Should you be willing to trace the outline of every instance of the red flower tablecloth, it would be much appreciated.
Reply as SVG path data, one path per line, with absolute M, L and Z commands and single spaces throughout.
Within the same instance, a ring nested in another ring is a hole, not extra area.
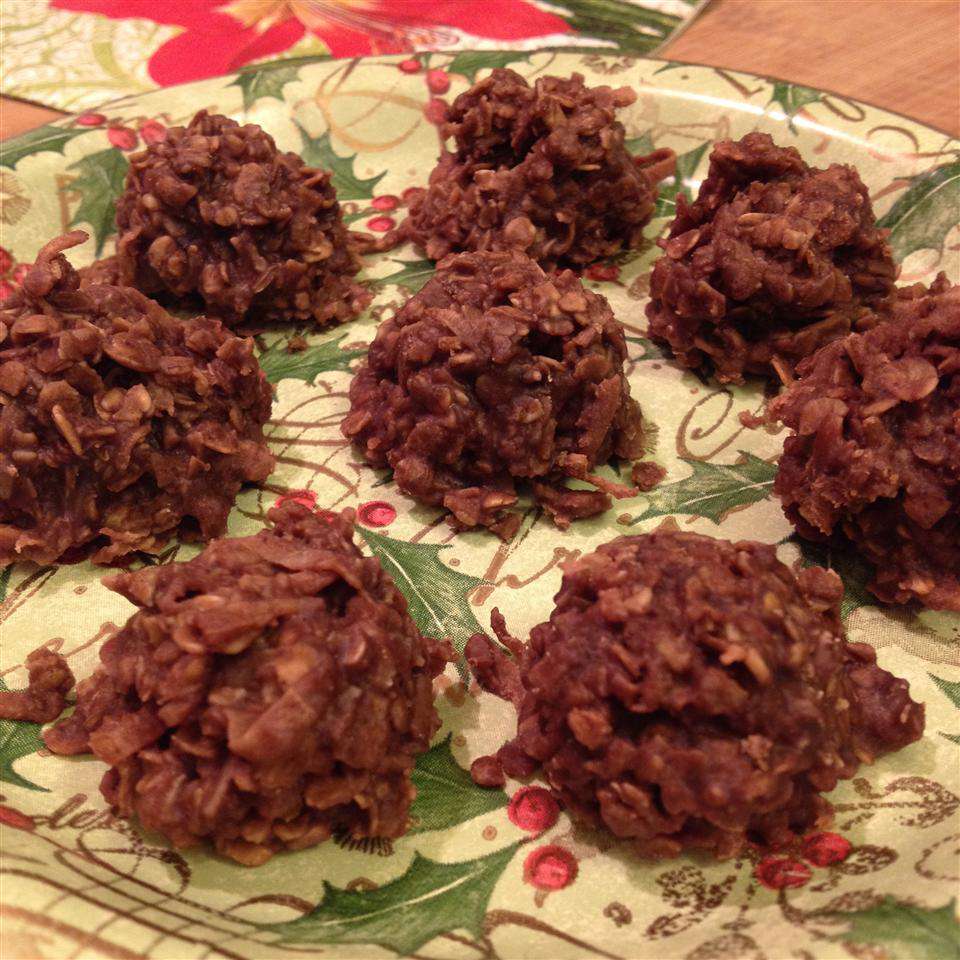
M 389 0 L 5 0 L 0 36 L 3 52 L 0 76 L 0 92 L 67 110 L 85 109 L 127 94 L 222 74 L 265 59 L 323 56 L 346 57 L 420 50 L 455 50 L 565 46 L 591 47 L 636 54 L 653 52 L 697 12 L 698 0 Z

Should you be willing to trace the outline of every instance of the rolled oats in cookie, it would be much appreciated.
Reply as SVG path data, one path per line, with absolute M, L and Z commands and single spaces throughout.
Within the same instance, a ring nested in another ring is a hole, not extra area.
M 28 674 L 28 687 L 23 690 L 0 689 L 0 718 L 37 723 L 48 723 L 58 718 L 65 708 L 68 694 L 74 685 L 74 677 L 64 657 L 50 649 L 42 646 L 28 655 L 25 664 Z
M 651 276 L 651 299 L 647 307 L 650 337 L 669 345 L 678 361 L 688 368 L 712 370 L 720 382 L 742 382 L 746 373 L 790 379 L 792 365 L 823 345 L 875 322 L 877 310 L 891 295 L 897 271 L 883 230 L 878 229 L 866 187 L 853 167 L 834 163 L 824 170 L 808 166 L 794 147 L 779 148 L 767 134 L 754 132 L 737 141 L 721 141 L 714 146 L 707 175 L 693 204 L 677 196 L 677 212 Z
M 920 739 L 925 709 L 910 699 L 908 684 L 877 666 L 874 648 L 846 640 L 838 611 L 844 588 L 835 573 L 815 566 L 794 573 L 777 559 L 774 546 L 714 539 L 692 533 L 662 531 L 620 538 L 567 565 L 550 619 L 534 628 L 526 645 L 509 636 L 502 616 L 493 615 L 493 628 L 511 656 L 480 633 L 469 640 L 466 655 L 481 684 L 518 708 L 517 736 L 496 755 L 505 774 L 523 778 L 539 767 L 574 819 L 607 830 L 645 857 L 666 857 L 697 847 L 722 858 L 736 855 L 751 843 L 777 848 L 828 820 L 832 807 L 822 795 L 856 774 L 859 766 Z
M 414 197 L 403 232 L 436 261 L 453 252 L 519 248 L 547 269 L 557 266 L 579 266 L 639 245 L 654 208 L 658 181 L 673 171 L 673 152 L 659 151 L 644 158 L 633 158 L 624 146 L 624 128 L 615 118 L 617 110 L 634 102 L 636 95 L 631 88 L 587 87 L 581 75 L 539 77 L 532 86 L 512 69 L 498 69 L 454 100 L 442 134 L 454 140 L 454 152 L 444 150 L 426 188 Z
M 798 379 L 770 404 L 767 419 L 780 421 L 793 431 L 786 441 L 774 486 L 787 515 L 802 536 L 816 540 L 831 540 L 862 554 L 875 568 L 870 588 L 879 599 L 892 603 L 917 601 L 931 608 L 960 611 L 960 286 L 950 284 L 942 274 L 929 290 L 917 286 L 900 290 L 887 322 L 830 344 L 797 367 Z
M 79 684 L 77 711 L 44 735 L 55 754 L 90 752 L 109 765 L 100 790 L 116 811 L 166 835 L 178 848 L 209 842 L 222 854 L 247 865 L 260 865 L 280 850 L 297 850 L 315 845 L 337 832 L 356 838 L 401 836 L 406 830 L 414 789 L 409 778 L 417 755 L 427 750 L 440 721 L 433 704 L 432 682 L 452 657 L 450 645 L 423 636 L 409 616 L 406 602 L 377 559 L 364 557 L 353 542 L 353 514 L 320 514 L 290 501 L 268 513 L 273 526 L 249 537 L 212 541 L 196 559 L 116 574 L 105 582 L 140 608 L 102 648 L 98 670 Z
M 93 282 L 83 285 L 62 252 L 87 238 L 78 231 L 48 242 L 18 289 L 0 305 L 0 564 L 23 559 L 40 563 L 69 562 L 90 554 L 95 562 L 111 563 L 137 551 L 156 552 L 173 534 L 208 539 L 221 534 L 241 484 L 265 480 L 274 465 L 262 433 L 273 402 L 271 389 L 254 356 L 252 340 L 239 338 L 213 319 L 178 320 L 133 288 Z
M 307 166 L 297 154 L 279 151 L 272 137 L 255 124 L 240 125 L 226 117 L 200 111 L 186 127 L 170 127 L 164 138 L 131 157 L 125 189 L 117 204 L 118 242 L 116 264 L 120 282 L 154 296 L 188 300 L 231 326 L 278 321 L 329 325 L 353 318 L 370 298 L 354 279 L 361 265 L 355 241 L 345 227 L 329 172 Z
M 441 261 L 434 277 L 379 329 L 366 361 L 356 374 L 350 388 L 350 410 L 341 427 L 373 467 L 390 468 L 401 491 L 424 503 L 446 509 L 457 528 L 486 527 L 509 539 L 519 523 L 517 483 L 525 484 L 559 527 L 608 509 L 611 497 L 631 496 L 636 491 L 592 472 L 613 455 L 634 460 L 642 455 L 642 419 L 624 374 L 626 347 L 623 331 L 604 298 L 586 289 L 570 270 L 548 277 L 533 260 L 516 250 L 453 255 Z M 586 481 L 587 489 L 569 489 L 569 479 Z

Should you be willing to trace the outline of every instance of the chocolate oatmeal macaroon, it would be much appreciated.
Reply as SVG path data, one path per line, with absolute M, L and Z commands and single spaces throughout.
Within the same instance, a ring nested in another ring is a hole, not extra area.
M 875 567 L 871 591 L 884 602 L 901 603 L 916 600 L 931 608 L 960 611 L 960 288 L 941 275 L 929 291 L 917 287 L 900 291 L 889 321 L 831 344 L 798 366 L 798 380 L 769 406 L 768 420 L 779 420 L 794 432 L 785 442 L 774 488 L 801 536 L 817 540 L 831 539 L 861 552 Z
M 673 172 L 673 152 L 661 150 L 645 158 L 632 158 L 624 144 L 624 126 L 615 120 L 616 110 L 633 103 L 637 96 L 631 88 L 586 87 L 582 76 L 537 78 L 533 87 L 511 69 L 498 69 L 453 101 L 442 135 L 455 140 L 455 152 L 444 151 L 431 175 L 428 188 L 412 201 L 404 232 L 434 260 L 458 251 L 521 249 L 546 268 L 583 265 L 639 245 L 643 228 L 652 216 L 659 180 Z
M 814 566 L 795 574 L 777 559 L 774 547 L 752 542 L 734 543 L 690 533 L 663 531 L 617 539 L 567 565 L 550 620 L 535 627 L 526 645 L 510 638 L 501 615 L 493 615 L 494 631 L 515 656 L 509 657 L 482 634 L 470 639 L 466 655 L 482 685 L 515 703 L 518 711 L 517 737 L 497 754 L 504 772 L 522 778 L 540 768 L 573 817 L 625 840 L 642 857 L 665 857 L 699 847 L 721 858 L 736 855 L 752 842 L 775 848 L 827 820 L 832 807 L 821 795 L 855 774 L 860 765 L 919 739 L 924 725 L 924 708 L 910 700 L 908 684 L 878 667 L 872 646 L 846 642 L 838 613 L 843 587 L 835 573 Z
M 890 297 L 897 271 L 884 232 L 877 226 L 866 187 L 853 167 L 833 163 L 827 170 L 808 167 L 794 147 L 779 148 L 766 133 L 750 133 L 741 140 L 718 142 L 711 153 L 709 173 L 692 205 L 678 195 L 676 215 L 651 276 L 651 299 L 647 307 L 650 337 L 669 345 L 683 367 L 712 370 L 719 382 L 741 382 L 747 373 L 790 380 L 792 364 L 829 342 L 876 321 L 872 311 Z
M 370 297 L 353 279 L 361 266 L 355 245 L 343 222 L 329 172 L 306 166 L 295 153 L 279 152 L 272 137 L 255 124 L 238 125 L 233 119 L 200 111 L 186 127 L 169 127 L 165 138 L 131 157 L 124 193 L 117 203 L 118 239 L 116 265 L 119 281 L 149 294 L 189 300 L 230 325 L 284 321 L 332 325 L 354 317 Z
M 559 526 L 607 510 L 612 496 L 629 496 L 636 492 L 590 473 L 613 454 L 630 460 L 642 455 L 641 415 L 624 376 L 625 338 L 604 297 L 587 290 L 570 270 L 549 278 L 534 261 L 516 250 L 452 255 L 441 262 L 433 278 L 392 317 L 381 324 L 366 361 L 355 376 L 350 389 L 350 410 L 341 427 L 344 435 L 355 443 L 372 466 L 391 469 L 399 489 L 424 503 L 445 508 L 458 528 L 484 526 L 509 539 L 522 518 L 510 509 L 517 503 L 516 482 L 523 481 Z M 596 489 L 567 489 L 566 478 L 584 480 Z
M 88 236 L 77 230 L 46 244 L 19 289 L 0 305 L 0 565 L 21 559 L 45 563 L 74 561 L 91 552 L 94 562 L 111 563 L 136 551 L 156 552 L 172 534 L 205 539 L 224 533 L 227 515 L 242 484 L 265 480 L 274 465 L 261 431 L 271 409 L 272 391 L 254 356 L 252 340 L 235 337 L 215 319 L 178 320 L 133 288 L 93 283 L 84 286 L 62 253 Z
M 213 540 L 196 559 L 113 575 L 104 582 L 141 608 L 102 648 L 97 672 L 79 685 L 77 711 L 45 734 L 46 743 L 56 754 L 91 752 L 110 766 L 100 786 L 105 799 L 123 816 L 138 817 L 144 827 L 162 832 L 179 848 L 210 841 L 219 852 L 246 865 L 260 865 L 280 850 L 311 847 L 337 832 L 356 837 L 398 837 L 406 831 L 414 790 L 409 779 L 417 755 L 427 750 L 440 721 L 433 705 L 432 681 L 452 657 L 450 645 L 422 636 L 407 612 L 407 603 L 376 559 L 364 557 L 353 543 L 353 513 L 318 515 L 290 501 L 268 513 L 273 526 L 247 538 Z

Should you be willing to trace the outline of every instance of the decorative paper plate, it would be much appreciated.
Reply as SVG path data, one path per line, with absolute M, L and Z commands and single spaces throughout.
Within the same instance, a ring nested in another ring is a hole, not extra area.
M 329 843 L 246 870 L 201 850 L 182 852 L 111 817 L 99 793 L 100 762 L 47 756 L 35 725 L 0 722 L 3 845 L 2 927 L 5 957 L 377 957 L 397 954 L 436 958 L 669 958 L 956 957 L 960 759 L 960 616 L 878 608 L 866 591 L 860 563 L 796 542 L 770 491 L 782 436 L 742 428 L 737 414 L 762 406 L 760 387 L 722 388 L 679 370 L 644 338 L 643 310 L 656 234 L 666 226 L 678 190 L 696 190 L 713 140 L 761 129 L 798 148 L 812 163 L 851 162 L 859 168 L 903 266 L 902 281 L 931 280 L 939 269 L 960 278 L 960 143 L 913 121 L 828 93 L 740 73 L 618 56 L 496 51 L 343 61 L 274 63 L 226 77 L 135 97 L 2 145 L 3 284 L 31 261 L 42 241 L 78 224 L 93 236 L 73 259 L 84 263 L 112 246 L 113 199 L 122 186 L 129 151 L 204 108 L 254 121 L 313 164 L 329 167 L 350 221 L 376 233 L 400 219 L 404 189 L 424 183 L 438 152 L 437 99 L 454 97 L 485 68 L 508 63 L 524 74 L 583 72 L 590 83 L 633 84 L 640 98 L 622 114 L 635 150 L 669 146 L 679 153 L 679 183 L 665 188 L 643 249 L 586 270 L 585 282 L 607 296 L 629 335 L 631 388 L 655 428 L 650 454 L 669 470 L 663 485 L 561 534 L 530 507 L 512 544 L 483 533 L 453 535 L 435 512 L 416 506 L 363 464 L 338 434 L 351 370 L 383 317 L 426 281 L 432 266 L 407 248 L 369 259 L 363 275 L 378 296 L 363 319 L 310 337 L 310 349 L 290 355 L 281 348 L 292 329 L 263 337 L 262 363 L 278 390 L 269 432 L 279 467 L 264 489 L 244 491 L 231 517 L 231 534 L 253 532 L 278 497 L 291 495 L 324 508 L 356 507 L 365 543 L 395 577 L 422 629 L 462 644 L 497 604 L 518 636 L 548 616 L 565 560 L 618 535 L 668 523 L 715 536 L 779 542 L 783 559 L 832 564 L 846 581 L 845 618 L 850 636 L 877 646 L 881 665 L 908 679 L 915 697 L 928 705 L 924 740 L 874 765 L 830 796 L 838 811 L 833 831 L 787 854 L 722 862 L 690 857 L 660 863 L 638 862 L 604 837 L 575 828 L 537 783 L 492 791 L 475 788 L 466 772 L 471 759 L 498 746 L 513 730 L 513 711 L 450 669 L 437 690 L 444 728 L 418 765 L 414 828 L 399 842 Z M 98 583 L 102 570 L 83 565 L 40 568 L 19 564 L 0 571 L 0 675 L 11 688 L 24 685 L 23 659 L 40 643 L 60 649 L 80 678 L 94 670 L 99 645 L 133 609 Z M 174 545 L 161 559 L 186 558 L 196 549 Z

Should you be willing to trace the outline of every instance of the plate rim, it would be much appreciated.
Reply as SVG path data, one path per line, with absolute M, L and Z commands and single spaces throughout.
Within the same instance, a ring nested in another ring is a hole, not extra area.
M 493 49 L 461 48 L 438 50 L 408 51 L 396 54 L 373 54 L 351 57 L 333 57 L 320 54 L 307 56 L 280 58 L 256 62 L 230 72 L 183 82 L 106 100 L 97 107 L 67 114 L 12 136 L 0 140 L 0 144 L 8 145 L 44 126 L 64 126 L 85 113 L 138 100 L 162 91 L 173 91 L 213 80 L 235 78 L 258 68 L 290 66 L 296 64 L 307 66 L 319 63 L 385 61 L 422 54 L 444 54 L 514 52 L 521 54 L 552 53 L 559 54 L 595 54 L 612 56 L 637 62 L 646 61 L 667 64 L 676 67 L 687 67 L 726 72 L 772 83 L 792 84 L 863 106 L 909 122 L 941 136 L 960 147 L 960 133 L 954 134 L 910 115 L 877 104 L 867 99 L 847 95 L 827 87 L 815 86 L 781 77 L 733 67 L 727 67 L 695 61 L 678 60 L 668 57 L 623 53 L 607 47 L 545 46 L 527 50 L 514 47 L 500 47 Z M 4 98 L 36 106 L 33 100 L 2 94 Z

